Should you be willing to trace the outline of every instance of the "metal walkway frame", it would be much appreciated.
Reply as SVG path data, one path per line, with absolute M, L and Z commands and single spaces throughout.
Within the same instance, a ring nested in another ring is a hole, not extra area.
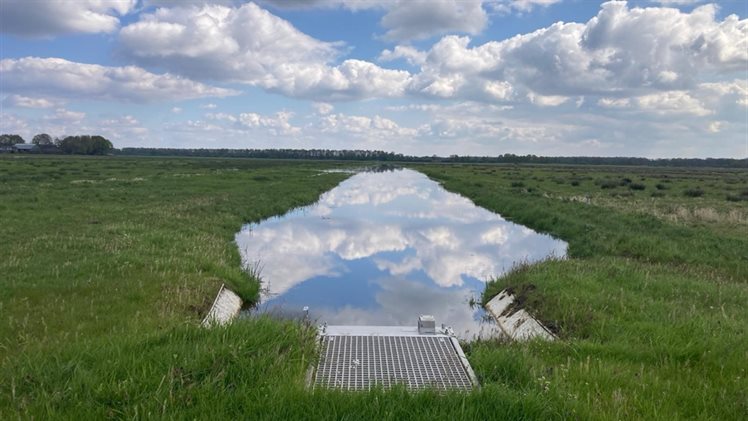
M 397 385 L 403 385 L 409 390 L 420 390 L 431 389 L 439 391 L 457 390 L 469 391 L 479 387 L 477 379 L 456 338 L 449 334 L 449 329 L 432 330 L 398 326 L 324 326 L 319 329 L 320 360 L 309 379 L 310 386 L 352 391 L 380 388 L 387 389 Z

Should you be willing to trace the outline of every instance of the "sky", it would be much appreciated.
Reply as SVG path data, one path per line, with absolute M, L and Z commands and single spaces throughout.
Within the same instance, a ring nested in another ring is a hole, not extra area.
M 111 139 L 115 147 L 373 149 L 416 155 L 496 155 L 508 153 L 559 156 L 721 157 L 748 158 L 748 2 L 740 0 L 711 3 L 698 0 L 593 1 L 589 0 L 259 0 L 0 0 L 0 132 L 20 134 L 29 141 L 38 132 L 52 135 L 99 134 Z

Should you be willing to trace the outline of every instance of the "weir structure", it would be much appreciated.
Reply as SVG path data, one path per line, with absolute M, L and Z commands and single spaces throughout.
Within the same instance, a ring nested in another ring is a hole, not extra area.
M 377 388 L 389 388 L 400 385 L 409 390 L 433 389 L 439 391 L 456 390 L 469 391 L 479 387 L 477 379 L 457 340 L 448 327 L 437 328 L 433 316 L 420 316 L 417 326 L 320 326 L 319 334 L 320 358 L 316 367 L 311 367 L 307 385 L 312 388 L 319 387 L 353 391 Z
M 329 326 L 325 324 L 318 328 L 320 355 L 317 365 L 310 367 L 306 384 L 310 388 L 319 387 L 352 391 L 379 388 L 387 389 L 399 385 L 409 390 L 433 389 L 439 391 L 457 390 L 468 391 L 481 387 L 452 329 L 443 325 L 437 329 L 434 317 L 429 315 L 421 315 L 416 326 L 370 326 L 348 325 Z M 514 307 L 515 298 L 512 291 L 504 290 L 486 304 L 486 308 L 496 321 L 504 335 L 509 339 L 523 341 L 536 339 L 554 340 L 555 336 L 543 325 L 523 309 Z M 208 313 L 201 323 L 205 328 L 230 323 L 239 313 L 243 301 L 237 294 L 222 285 Z M 309 323 L 309 307 L 303 307 L 303 321 Z

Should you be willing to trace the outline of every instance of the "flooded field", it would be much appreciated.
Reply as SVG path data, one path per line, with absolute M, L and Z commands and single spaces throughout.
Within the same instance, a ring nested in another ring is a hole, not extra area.
M 421 173 L 410 170 L 358 173 L 323 195 L 317 203 L 259 223 L 247 225 L 235 236 L 246 265 L 260 270 L 264 290 L 257 311 L 296 315 L 308 306 L 310 316 L 321 323 L 359 325 L 414 325 L 419 314 L 433 314 L 438 322 L 452 327 L 462 339 L 493 334 L 494 325 L 486 321 L 482 309 L 471 302 L 479 300 L 485 281 L 502 274 L 517 262 L 541 260 L 550 256 L 563 257 L 566 252 L 566 243 L 505 220 L 501 216 L 479 207 L 464 197 L 447 191 Z

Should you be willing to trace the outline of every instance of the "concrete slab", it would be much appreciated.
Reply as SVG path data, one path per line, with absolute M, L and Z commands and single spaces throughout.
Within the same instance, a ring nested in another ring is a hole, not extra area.
M 240 312 L 242 304 L 241 298 L 234 292 L 222 285 L 209 311 L 203 320 L 201 325 L 205 327 L 209 327 L 217 325 L 223 325 L 232 321 Z
M 524 309 L 520 309 L 515 311 L 511 311 L 511 307 L 515 299 L 513 295 L 505 289 L 486 304 L 485 308 L 493 316 L 504 333 L 511 339 L 521 341 L 525 341 L 537 338 L 554 341 L 555 337 L 551 332 Z

